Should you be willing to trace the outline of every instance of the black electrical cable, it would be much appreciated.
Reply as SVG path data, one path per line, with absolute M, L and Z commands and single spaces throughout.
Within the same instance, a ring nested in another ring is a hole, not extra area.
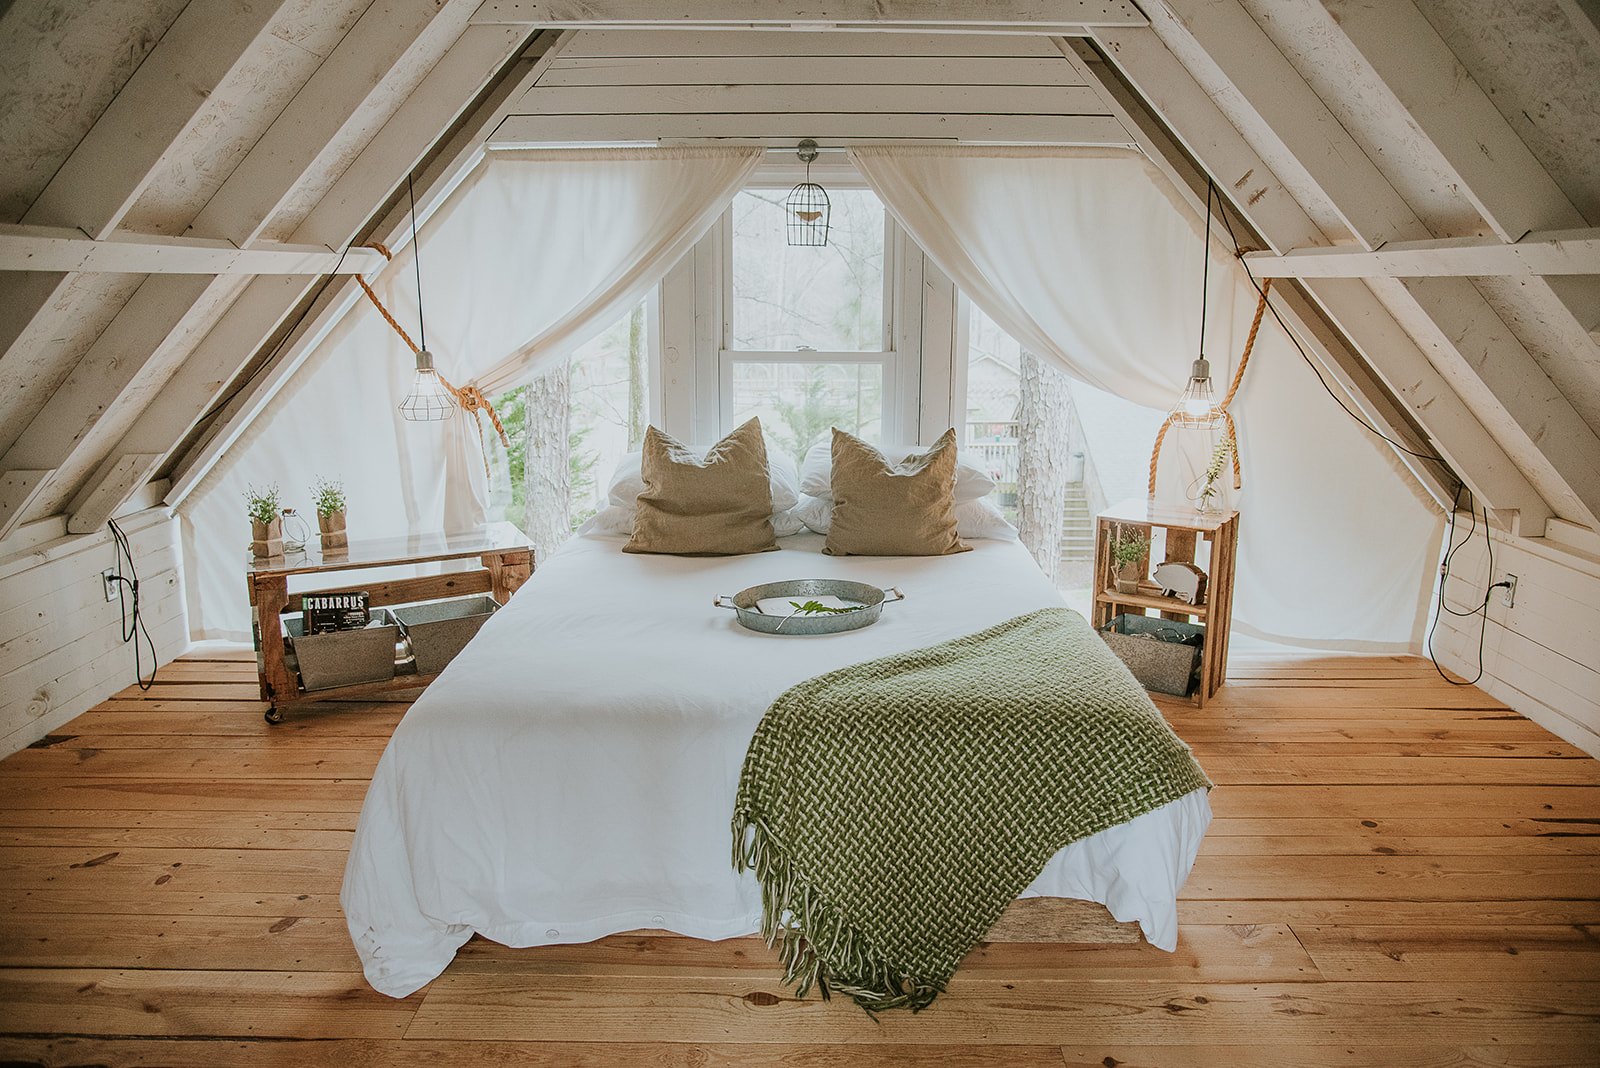
M 121 615 L 122 641 L 134 643 L 136 679 L 141 690 L 148 691 L 156 680 L 157 664 L 156 648 L 141 615 L 139 584 L 133 556 L 126 536 L 114 520 L 109 520 L 108 525 L 113 537 L 117 559 L 116 575 L 111 578 L 118 583 L 118 598 Z M 149 680 L 144 679 L 139 639 L 141 633 L 150 653 L 151 665 Z M 122 562 L 126 558 L 127 575 L 122 574 Z
M 1252 286 L 1329 396 L 1357 423 L 1401 452 L 1437 464 L 1456 484 L 1455 499 L 1452 505 L 1447 543 L 1449 547 L 1441 563 L 1438 599 L 1426 639 L 1429 658 L 1442 678 L 1454 685 L 1473 685 L 1481 679 L 1484 672 L 1484 648 L 1487 625 L 1487 610 L 1494 589 L 1510 586 L 1509 582 L 1496 582 L 1486 586 L 1482 603 L 1466 611 L 1458 611 L 1447 604 L 1445 595 L 1452 559 L 1457 551 L 1469 543 L 1477 527 L 1476 504 L 1469 488 L 1458 478 L 1445 460 L 1436 454 L 1417 452 L 1387 436 L 1347 405 L 1327 381 L 1321 370 L 1311 358 L 1256 279 L 1242 254 L 1224 203 L 1219 199 L 1218 206 L 1238 258 Z M 1457 617 L 1481 616 L 1481 622 L 1478 646 L 1478 671 L 1471 680 L 1461 681 L 1450 678 L 1440 666 L 1433 652 L 1432 642 L 1441 609 Z M 1453 543 L 1460 496 L 1464 491 L 1467 495 L 1472 524 L 1461 544 Z M 1494 575 L 1492 538 L 1485 507 L 1484 529 L 1489 577 Z M 1212 185 L 1208 177 L 1207 213 L 1209 217 Z
M 1468 503 L 1472 526 L 1459 544 L 1454 539 L 1457 509 L 1453 506 L 1447 540 L 1448 548 L 1441 563 L 1438 598 L 1425 642 L 1429 658 L 1440 676 L 1453 685 L 1467 686 L 1477 683 L 1484 675 L 1484 648 L 1487 626 L 1487 610 L 1494 589 L 1511 586 L 1509 582 L 1495 582 L 1486 587 L 1482 603 L 1465 611 L 1458 611 L 1447 604 L 1445 591 L 1454 554 L 1470 542 L 1477 526 L 1476 504 L 1469 491 L 1462 488 L 1468 495 Z M 1471 680 L 1458 680 L 1450 678 L 1439 664 L 1433 650 L 1433 638 L 1442 609 L 1457 617 L 1479 616 L 1481 621 L 1478 648 L 1478 669 Z M 1486 508 L 1485 512 L 1484 529 L 1489 577 L 1494 575 L 1492 536 L 1488 525 Z

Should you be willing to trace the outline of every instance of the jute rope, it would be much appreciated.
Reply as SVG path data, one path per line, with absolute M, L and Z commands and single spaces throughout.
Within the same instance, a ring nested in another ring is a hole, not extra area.
M 503 447 L 510 449 L 508 437 L 498 416 L 488 398 L 475 386 L 456 387 L 435 369 L 441 383 L 452 395 L 465 412 L 474 413 L 474 423 L 478 428 L 481 450 L 484 457 L 486 474 L 489 474 L 489 463 L 481 423 L 476 417 L 476 412 L 481 410 L 487 413 Z M 384 305 L 370 285 L 358 274 L 355 279 L 384 319 L 415 354 L 421 351 L 417 345 Z M 392 261 L 392 253 L 380 243 L 372 243 L 364 247 L 374 248 Z
M 1249 334 L 1229 389 L 1219 406 L 1219 410 L 1226 426 L 1228 439 L 1237 442 L 1236 426 L 1227 408 L 1239 389 L 1267 308 L 1267 296 L 1273 279 L 1266 278 L 1261 288 L 1260 297 Z M 1176 419 L 1176 413 L 1169 413 L 1157 434 L 1150 461 L 1147 493 L 1151 498 L 1155 495 L 1157 463 L 1163 441 L 1169 428 Z M 1242 474 L 1239 457 L 1239 451 L 1237 447 L 1230 450 L 1232 455 L 1233 485 L 1235 490 L 1242 488 Z

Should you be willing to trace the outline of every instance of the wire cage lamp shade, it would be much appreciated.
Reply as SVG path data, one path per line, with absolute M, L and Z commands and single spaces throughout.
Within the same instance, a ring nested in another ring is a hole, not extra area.
M 809 166 L 819 153 L 817 143 L 809 138 L 802 141 L 798 147 L 797 155 L 806 165 L 806 180 L 793 188 L 786 199 L 786 239 L 789 246 L 826 246 L 828 239 L 831 205 L 824 187 L 809 181 Z
M 451 418 L 457 407 L 454 396 L 444 384 L 433 365 L 432 355 L 425 348 L 416 352 L 416 368 L 411 389 L 399 406 L 402 417 L 412 421 L 433 421 Z

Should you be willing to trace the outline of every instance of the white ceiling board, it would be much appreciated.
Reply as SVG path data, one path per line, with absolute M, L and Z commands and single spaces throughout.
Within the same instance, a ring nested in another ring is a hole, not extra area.
M 1600 307 L 1600 277 L 1572 277 L 1567 279 L 1491 277 L 1473 278 L 1475 287 L 1502 321 L 1511 329 L 1571 405 L 1591 427 L 1600 428 L 1600 352 L 1584 327 L 1574 319 L 1551 284 L 1569 280 L 1586 289 L 1588 297 Z
M 473 19 L 480 22 L 506 21 L 577 27 L 601 24 L 676 26 L 702 24 L 844 27 L 852 25 L 892 26 L 898 22 L 949 27 L 1004 25 L 1024 27 L 1068 23 L 1083 25 L 1143 25 L 1145 20 L 1138 8 L 1127 0 L 671 0 L 485 0 Z
M 1335 17 L 1316 0 L 1238 0 L 1272 44 L 1287 59 L 1341 129 L 1341 136 L 1353 142 L 1425 227 L 1424 232 L 1384 234 L 1386 239 L 1412 240 L 1427 237 L 1480 236 L 1489 233 L 1472 200 L 1453 186 L 1454 171 L 1352 42 L 1342 32 Z M 1385 203 L 1373 213 L 1377 218 L 1395 218 L 1392 208 Z M 1173 0 L 1188 4 L 1199 0 Z
M 226 238 L 242 246 L 262 235 L 262 230 L 347 124 L 360 125 L 362 107 L 436 20 L 454 21 L 452 16 L 467 9 L 463 0 L 456 0 L 441 13 L 435 0 L 399 0 L 369 8 L 300 90 L 193 220 L 192 229 L 197 236 Z M 453 34 L 437 47 L 441 54 Z
M 94 4 L 69 0 L 14 0 L 0 16 L 0 121 L 0 221 L 19 223 L 28 208 L 184 7 L 188 0 L 98 0 Z
M 1600 225 L 1600 55 L 1600 30 L 1576 8 L 1576 0 L 1414 0 L 1422 12 L 1503 117 L 1591 225 Z
M 1583 227 L 1585 220 L 1410 0 L 1388 0 L 1382 6 L 1331 0 L 1328 13 L 1442 159 L 1451 176 L 1450 186 L 1470 199 L 1483 219 L 1506 241 L 1516 242 L 1531 231 Z
M 142 275 L 77 274 L 69 276 L 8 272 L 0 276 L 0 308 L 11 326 L 10 312 L 20 311 L 21 329 L 0 356 L 0 455 L 9 449 L 143 282 Z
M 136 232 L 181 235 L 309 79 L 370 0 L 321 0 L 321 22 L 308 17 L 305 0 L 291 0 L 273 21 L 257 46 L 210 95 L 195 120 L 152 177 L 143 195 L 128 213 L 124 226 Z
M 233 68 L 255 47 L 277 7 L 267 0 L 219 0 L 187 6 L 85 135 L 23 217 L 27 224 L 77 227 L 93 238 L 105 238 L 119 223 L 165 159 L 197 119 L 207 103 L 228 80 Z
M 559 66 L 581 65 L 588 58 L 622 58 L 645 59 L 666 56 L 734 59 L 753 56 L 779 57 L 976 58 L 1022 58 L 1057 59 L 1060 53 L 1047 38 L 1033 35 L 957 35 L 884 33 L 856 34 L 806 32 L 744 31 L 713 32 L 664 28 L 648 30 L 585 29 L 576 32 L 558 59 Z

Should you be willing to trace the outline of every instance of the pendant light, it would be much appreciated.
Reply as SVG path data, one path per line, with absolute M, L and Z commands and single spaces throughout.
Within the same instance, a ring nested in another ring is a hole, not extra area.
M 427 351 L 420 270 L 420 244 L 417 233 L 414 193 L 411 179 L 408 174 L 408 187 L 413 232 L 412 241 L 414 266 L 416 271 L 420 345 L 415 355 L 415 373 L 411 390 L 399 406 L 402 417 L 411 421 L 434 421 L 452 417 L 456 408 L 456 401 L 452 393 L 444 384 L 434 367 L 432 355 Z
M 1209 239 L 1211 224 L 1211 206 L 1214 187 L 1208 178 L 1205 239 L 1202 251 L 1203 261 L 1202 303 L 1198 357 L 1192 364 L 1190 378 L 1180 397 L 1169 413 L 1168 422 L 1183 429 L 1207 430 L 1216 427 L 1223 420 L 1223 414 L 1216 404 L 1212 387 L 1209 363 L 1204 352 L 1209 270 Z
M 806 180 L 793 188 L 786 201 L 786 228 L 787 244 L 791 246 L 823 246 L 827 244 L 831 206 L 826 192 L 821 186 L 810 181 L 808 169 L 819 153 L 817 142 L 808 138 L 799 142 L 796 156 L 806 164 Z

